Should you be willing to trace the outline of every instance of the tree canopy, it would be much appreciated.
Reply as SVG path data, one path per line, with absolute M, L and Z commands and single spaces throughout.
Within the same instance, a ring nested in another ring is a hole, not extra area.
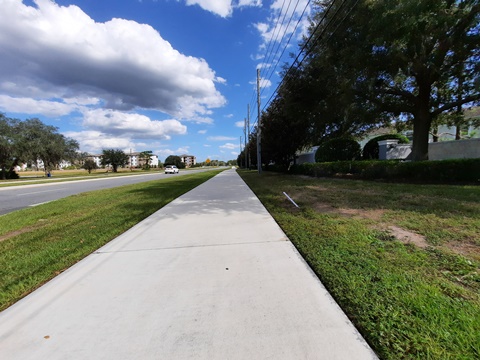
M 101 165 L 106 166 L 111 165 L 113 172 L 118 172 L 118 167 L 122 167 L 127 164 L 129 159 L 128 155 L 126 155 L 124 151 L 120 149 L 103 149 L 101 159 Z
M 330 138 L 348 135 L 360 135 L 373 128 L 383 126 L 393 121 L 397 123 L 406 122 L 413 126 L 413 139 L 412 160 L 423 160 L 428 158 L 428 138 L 432 125 L 442 114 L 454 112 L 462 113 L 464 105 L 478 104 L 480 100 L 480 5 L 478 0 L 380 0 L 370 1 L 364 0 L 344 2 L 317 0 L 309 35 L 303 42 L 305 57 L 301 62 L 290 69 L 284 71 L 284 77 L 276 98 L 269 106 L 262 119 L 262 142 L 265 146 L 266 158 L 282 162 L 307 144 L 316 145 Z
M 45 172 L 49 171 L 55 168 L 63 161 L 74 161 L 78 156 L 79 145 L 77 141 L 58 133 L 58 128 L 44 124 L 38 119 L 28 119 L 24 121 L 8 118 L 0 113 L 0 161 L 2 178 L 5 178 L 7 173 L 14 171 L 14 168 L 22 163 L 37 163 L 38 160 L 43 161 Z
M 185 167 L 185 163 L 182 162 L 180 156 L 173 155 L 169 155 L 165 160 L 164 165 L 174 165 L 178 168 L 180 169 L 184 169 Z
M 146 170 L 150 169 L 150 163 L 153 157 L 153 152 L 151 151 L 143 151 L 139 154 L 139 158 L 143 161 L 143 168 Z
M 83 164 L 82 167 L 83 169 L 87 170 L 89 174 L 90 174 L 92 170 L 96 170 L 97 169 L 97 165 L 95 161 L 91 159 L 86 159 Z

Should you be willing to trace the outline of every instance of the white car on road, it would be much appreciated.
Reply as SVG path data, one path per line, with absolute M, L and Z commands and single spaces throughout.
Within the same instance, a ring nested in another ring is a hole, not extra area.
M 174 165 L 168 165 L 166 166 L 165 167 L 165 174 L 170 174 L 168 173 L 172 174 L 179 173 L 179 169 Z

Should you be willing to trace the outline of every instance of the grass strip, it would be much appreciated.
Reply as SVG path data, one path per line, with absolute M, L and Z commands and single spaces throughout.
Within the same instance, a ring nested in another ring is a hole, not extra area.
M 308 177 L 264 173 L 260 176 L 254 172 L 240 171 L 241 175 L 267 208 L 336 300 L 379 356 L 384 359 L 480 359 L 480 264 L 478 260 L 480 225 L 480 186 L 462 186 L 390 184 L 360 181 L 306 178 Z M 389 226 L 397 226 L 422 235 L 427 245 L 421 247 L 412 243 L 404 243 L 384 230 Z M 288 193 L 301 208 L 296 209 L 282 193 Z
M 79 194 L 32 208 L 22 210 L 1 216 L 0 223 L 0 310 L 4 309 L 20 299 L 77 262 L 141 221 L 178 197 L 218 174 L 221 170 L 190 174 L 137 184 Z

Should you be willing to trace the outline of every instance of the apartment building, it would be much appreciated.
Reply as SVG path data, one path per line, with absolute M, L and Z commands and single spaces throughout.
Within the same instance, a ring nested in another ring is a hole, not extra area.
M 188 155 L 184 154 L 185 155 L 180 155 L 181 161 L 186 164 L 184 165 L 188 168 L 189 167 L 191 167 L 196 164 L 196 157 L 192 155 Z

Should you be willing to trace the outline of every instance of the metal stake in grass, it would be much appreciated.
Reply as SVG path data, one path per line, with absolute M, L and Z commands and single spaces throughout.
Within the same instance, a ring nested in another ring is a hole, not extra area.
M 282 193 L 289 199 L 287 200 L 289 200 L 298 208 L 300 207 L 295 203 L 293 199 L 291 199 L 289 195 L 285 192 Z

